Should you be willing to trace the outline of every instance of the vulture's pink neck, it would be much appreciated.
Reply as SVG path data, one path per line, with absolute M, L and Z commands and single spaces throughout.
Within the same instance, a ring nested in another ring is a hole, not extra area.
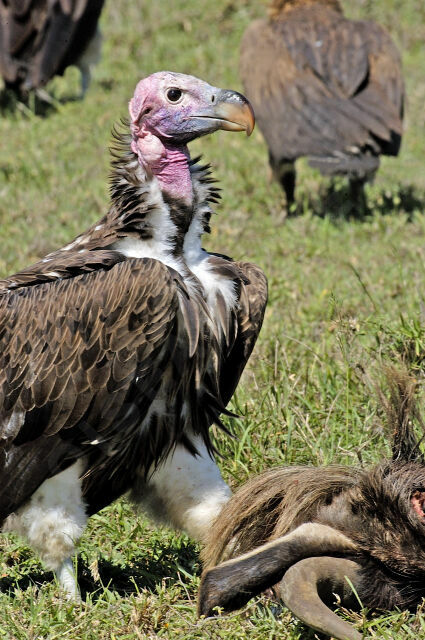
M 170 196 L 184 200 L 186 204 L 191 204 L 193 196 L 191 177 L 189 167 L 189 161 L 190 157 L 189 152 L 186 146 L 182 147 L 164 146 L 165 154 L 157 163 L 150 165 L 152 171 L 155 175 L 160 183 L 162 191 L 166 192 Z
M 190 155 L 187 146 L 177 146 L 170 143 L 161 141 L 158 137 L 148 131 L 141 129 L 133 136 L 132 149 L 138 155 L 139 161 L 143 167 L 153 173 L 159 181 L 162 191 L 170 197 L 183 200 L 187 205 L 191 205 L 193 196 L 191 176 L 189 166 Z

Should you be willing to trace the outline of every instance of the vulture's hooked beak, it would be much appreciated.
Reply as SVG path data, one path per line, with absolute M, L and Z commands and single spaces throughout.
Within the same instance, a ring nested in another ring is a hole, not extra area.
M 202 121 L 204 126 L 208 124 L 208 130 L 204 133 L 211 133 L 219 129 L 231 131 L 245 131 L 248 137 L 252 133 L 255 123 L 255 119 L 254 112 L 250 103 L 243 95 L 235 91 L 220 89 L 215 89 L 211 96 L 211 103 L 208 107 L 189 117 L 198 121 Z

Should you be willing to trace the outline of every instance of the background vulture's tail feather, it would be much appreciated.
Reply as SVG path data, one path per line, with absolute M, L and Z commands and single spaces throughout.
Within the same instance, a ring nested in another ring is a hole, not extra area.
M 309 166 L 316 168 L 324 175 L 346 175 L 358 179 L 366 179 L 370 176 L 372 176 L 379 166 L 379 157 L 371 154 L 361 154 L 335 153 L 334 155 L 328 156 L 309 156 Z

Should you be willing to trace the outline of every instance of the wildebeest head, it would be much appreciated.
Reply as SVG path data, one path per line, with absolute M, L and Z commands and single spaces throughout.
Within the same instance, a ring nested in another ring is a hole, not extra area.
M 202 578 L 199 597 L 199 614 L 211 615 L 216 605 L 228 611 L 240 607 L 255 595 L 272 585 L 292 612 L 315 629 L 341 639 L 357 640 L 362 637 L 356 630 L 336 616 L 326 605 L 331 604 L 334 592 L 338 594 L 345 606 L 353 608 L 357 601 L 351 588 L 352 584 L 363 605 L 369 608 L 415 608 L 425 595 L 425 464 L 412 428 L 414 381 L 392 371 L 391 378 L 391 401 L 387 406 L 393 428 L 393 458 L 368 470 L 339 466 L 318 468 L 294 467 L 269 470 L 244 485 L 224 508 L 211 531 L 210 540 L 204 551 L 205 571 Z

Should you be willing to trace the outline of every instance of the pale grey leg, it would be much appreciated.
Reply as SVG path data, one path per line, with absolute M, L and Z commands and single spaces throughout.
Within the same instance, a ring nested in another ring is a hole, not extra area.
M 77 603 L 81 602 L 81 598 L 77 583 L 76 574 L 73 563 L 71 558 L 67 558 L 59 568 L 53 571 L 60 586 L 69 600 Z

